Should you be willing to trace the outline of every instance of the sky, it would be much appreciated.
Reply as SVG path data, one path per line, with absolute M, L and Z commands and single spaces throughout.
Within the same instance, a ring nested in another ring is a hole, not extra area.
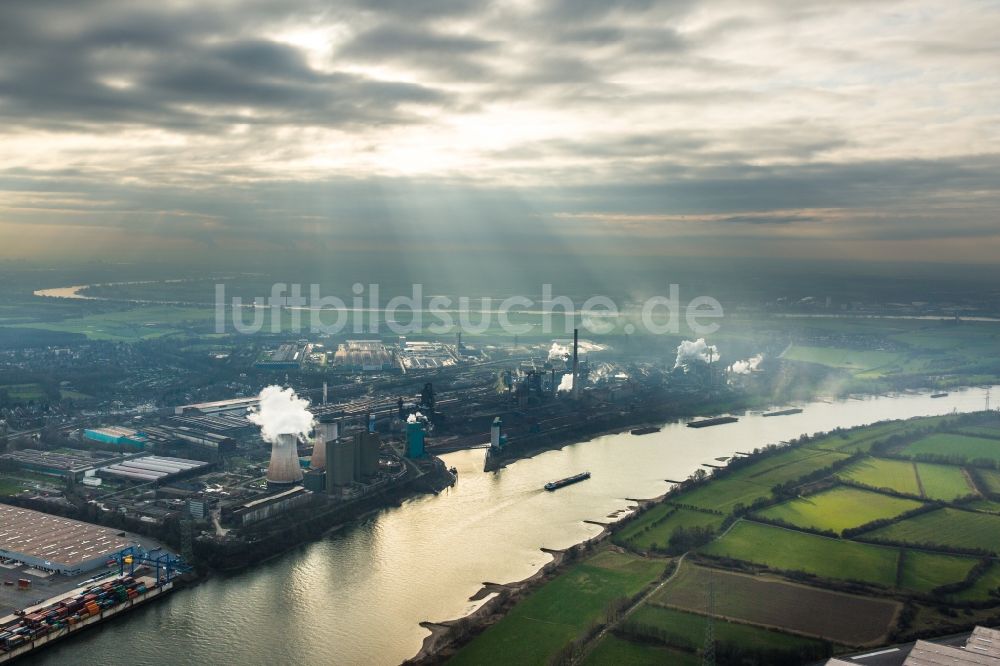
M 663 256 L 995 263 L 1000 245 L 1000 1 L 626 0 L 462 0 L 254 1 L 4 0 L 0 4 L 0 259 L 58 260 L 107 257 L 207 262 L 284 253 L 321 256 L 360 251 L 525 252 L 562 255 Z

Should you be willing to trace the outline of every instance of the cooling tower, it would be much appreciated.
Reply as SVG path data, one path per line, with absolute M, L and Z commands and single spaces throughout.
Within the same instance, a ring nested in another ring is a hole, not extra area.
M 282 434 L 278 436 L 278 441 L 272 445 L 272 450 L 266 478 L 268 487 L 286 487 L 302 481 L 303 475 L 298 459 L 296 440 L 296 436 L 292 434 Z
M 310 465 L 311 469 L 325 469 L 327 460 L 326 457 L 326 443 L 339 438 L 339 423 L 331 416 L 325 415 L 320 418 L 315 430 L 314 443 L 313 451 Z

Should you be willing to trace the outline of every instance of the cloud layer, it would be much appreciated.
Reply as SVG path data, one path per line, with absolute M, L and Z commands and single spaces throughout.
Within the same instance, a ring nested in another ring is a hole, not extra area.
M 59 251 L 52 238 L 67 239 L 76 253 L 117 246 L 188 254 L 205 246 L 321 241 L 346 247 L 444 241 L 472 247 L 499 236 L 559 250 L 814 256 L 990 261 L 1000 247 L 1000 3 L 986 0 L 825 2 L 798 0 L 468 2 L 464 0 L 275 3 L 256 0 L 134 2 L 95 0 L 84 10 L 68 0 L 7 0 L 0 4 L 0 228 L 4 256 L 35 256 Z

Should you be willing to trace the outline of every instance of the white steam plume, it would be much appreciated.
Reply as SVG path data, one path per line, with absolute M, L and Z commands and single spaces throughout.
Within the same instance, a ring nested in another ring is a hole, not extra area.
M 704 338 L 700 338 L 695 341 L 684 340 L 678 347 L 674 368 L 686 367 L 692 362 L 697 361 L 708 363 L 719 357 L 718 347 L 707 344 Z
M 565 361 L 569 359 L 571 355 L 571 349 L 567 346 L 554 342 L 548 353 L 548 360 L 560 360 Z
M 557 392 L 568 392 L 572 391 L 573 387 L 573 376 L 571 372 L 566 374 L 562 375 L 560 382 L 557 388 Z
M 299 398 L 292 388 L 284 389 L 276 384 L 264 388 L 260 394 L 260 406 L 258 410 L 248 414 L 248 419 L 261 427 L 262 438 L 269 443 L 277 443 L 278 435 L 292 434 L 304 440 L 313 428 L 313 416 L 308 410 L 309 401 L 303 398 Z
M 764 357 L 763 354 L 758 354 L 748 359 L 738 361 L 732 364 L 729 368 L 729 373 L 739 375 L 748 374 L 757 370 Z

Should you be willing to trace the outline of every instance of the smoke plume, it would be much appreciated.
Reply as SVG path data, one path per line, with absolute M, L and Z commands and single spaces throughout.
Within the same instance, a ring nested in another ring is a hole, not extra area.
M 560 382 L 557 388 L 557 392 L 568 392 L 572 391 L 573 387 L 573 376 L 570 372 L 566 374 L 562 375 Z
M 729 373 L 739 375 L 748 374 L 758 369 L 759 365 L 763 360 L 763 354 L 758 354 L 748 359 L 738 361 L 732 364 L 729 368 Z
M 548 361 L 556 360 L 567 361 L 571 356 L 571 349 L 567 346 L 554 342 L 548 353 Z
M 285 389 L 277 385 L 264 387 L 260 394 L 260 408 L 248 414 L 248 419 L 261 427 L 262 438 L 269 443 L 276 443 L 279 434 L 293 434 L 304 441 L 313 427 L 313 416 L 308 410 L 309 401 L 303 398 L 299 398 L 292 388 Z
M 704 338 L 700 338 L 695 341 L 684 340 L 678 347 L 674 368 L 684 367 L 685 369 L 693 362 L 711 363 L 712 359 L 716 359 L 720 356 L 716 346 L 707 344 Z

